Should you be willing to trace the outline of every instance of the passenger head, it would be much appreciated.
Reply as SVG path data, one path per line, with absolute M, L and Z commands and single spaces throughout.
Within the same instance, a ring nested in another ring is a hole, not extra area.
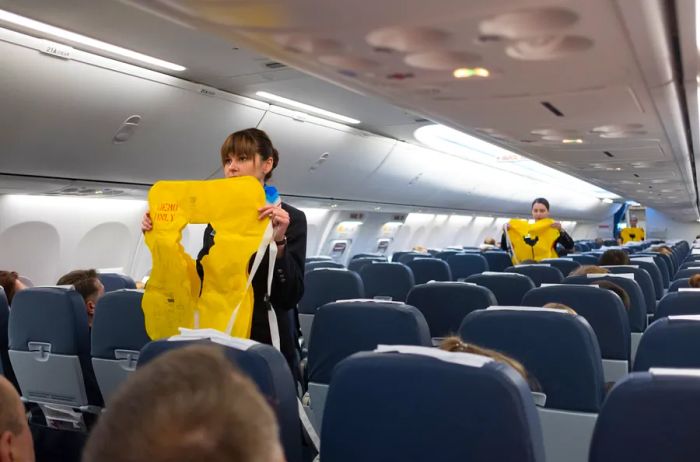
M 14 386 L 4 377 L 0 376 L 0 462 L 33 462 L 35 458 L 33 443 L 30 429 L 29 428 L 24 406 Z
M 484 244 L 489 245 L 495 246 L 496 245 L 496 241 L 495 238 L 491 237 L 489 237 L 484 239 Z
M 629 220 L 630 226 L 631 227 L 637 227 L 638 221 L 638 217 L 635 215 L 631 215 Z
M 0 271 L 0 286 L 2 286 L 8 301 L 11 304 L 14 296 L 17 292 L 26 288 L 26 287 L 21 281 L 17 272 L 11 271 Z
M 570 272 L 569 276 L 581 276 L 589 274 L 605 274 L 609 273 L 609 269 L 594 265 L 583 265 Z
M 601 238 L 599 237 L 594 240 L 595 245 L 599 247 L 603 245 L 604 244 L 604 240 Z
M 545 308 L 560 310 L 565 311 L 570 314 L 576 315 L 577 314 L 575 310 L 574 310 L 570 307 L 564 304 L 558 303 L 548 303 L 543 306 Z
M 631 305 L 631 301 L 629 296 L 627 292 L 621 287 L 619 285 L 607 280 L 600 280 L 591 283 L 590 285 L 595 285 L 603 289 L 609 290 L 619 296 L 622 301 L 624 306 L 627 311 L 629 310 Z
M 89 326 L 92 326 L 92 322 L 97 302 L 104 294 L 104 287 L 99 278 L 97 272 L 93 269 L 87 270 L 75 270 L 63 276 L 58 280 L 57 285 L 73 285 L 75 289 L 82 297 L 86 306 Z
M 488 357 L 500 362 L 507 364 L 517 371 L 523 377 L 530 387 L 532 391 L 541 392 L 541 386 L 535 378 L 530 376 L 524 366 L 518 361 L 497 351 L 481 347 L 463 342 L 459 337 L 452 336 L 444 338 L 439 347 L 443 351 L 469 353 Z
M 602 266 L 629 265 L 630 261 L 628 254 L 622 250 L 618 249 L 611 249 L 605 251 L 599 260 L 599 265 Z
M 533 201 L 531 209 L 533 219 L 538 220 L 549 218 L 549 213 L 550 205 L 547 199 L 543 198 L 538 198 Z
M 167 352 L 142 368 L 136 370 L 112 398 L 108 411 L 101 416 L 88 441 L 83 456 L 83 462 L 222 462 L 226 461 L 247 462 L 284 462 L 284 457 L 280 443 L 275 415 L 253 382 L 238 372 L 226 358 L 219 346 L 194 345 Z
M 270 139 L 265 132 L 256 128 L 250 128 L 230 134 L 225 140 L 221 148 L 221 158 L 225 178 L 248 176 L 252 176 L 263 182 L 268 181 L 272 176 L 272 172 L 278 164 L 279 156 Z
M 690 277 L 688 283 L 690 288 L 700 288 L 700 274 L 694 274 L 694 275 Z

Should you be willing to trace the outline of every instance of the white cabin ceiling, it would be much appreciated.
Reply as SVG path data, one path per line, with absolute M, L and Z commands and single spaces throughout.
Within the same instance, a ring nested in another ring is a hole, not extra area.
M 367 1 L 274 0 L 262 1 L 156 0 L 136 2 L 127 0 L 0 0 L 1 8 L 188 67 L 179 77 L 252 98 L 262 89 L 362 120 L 361 129 L 415 143 L 413 132 L 427 118 L 478 136 L 646 205 L 662 208 L 671 202 L 674 217 L 687 220 L 698 219 L 695 184 L 682 123 L 672 116 L 680 104 L 674 92 L 673 59 L 639 39 L 640 35 L 654 43 L 663 43 L 668 30 L 663 2 L 628 0 L 432 0 L 387 0 L 379 3 Z M 488 68 L 494 76 L 483 80 L 455 80 L 450 73 L 455 63 Z M 511 56 L 536 48 L 557 58 L 533 60 L 518 59 Z M 503 15 L 533 11 L 536 27 L 524 27 L 525 23 Z M 426 61 L 445 70 L 429 70 L 414 64 Z M 272 61 L 290 65 L 276 71 L 265 66 Z M 562 138 L 582 139 L 583 144 L 562 144 Z M 687 84 L 697 67 L 697 49 L 694 69 L 683 76 Z

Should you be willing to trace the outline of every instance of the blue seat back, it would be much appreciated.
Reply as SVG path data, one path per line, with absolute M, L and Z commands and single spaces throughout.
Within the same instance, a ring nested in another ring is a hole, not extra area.
M 300 426 L 296 390 L 293 378 L 284 356 L 272 346 L 245 340 L 240 342 L 242 347 L 229 346 L 223 347 L 226 357 L 255 383 L 276 414 L 280 430 L 280 439 L 288 462 L 302 462 L 302 431 Z M 161 354 L 173 349 L 183 347 L 194 343 L 215 344 L 209 340 L 177 341 L 158 340 L 145 345 L 141 352 L 138 366 L 141 367 Z
M 589 285 L 594 283 L 599 280 L 607 280 L 620 286 L 628 295 L 630 299 L 630 308 L 627 313 L 629 323 L 631 332 L 643 332 L 647 325 L 646 308 L 646 302 L 639 284 L 634 280 L 612 274 L 596 277 L 601 275 L 593 275 L 573 276 L 567 277 L 564 281 L 565 284 Z
M 116 290 L 125 289 L 135 289 L 136 287 L 134 280 L 130 277 L 126 275 L 115 273 L 99 273 L 98 276 L 100 280 L 104 286 L 105 293 L 111 292 Z
M 308 256 L 304 259 L 307 264 L 309 263 L 321 261 L 332 261 L 332 257 L 328 256 Z
M 12 383 L 19 391 L 19 387 L 10 361 L 8 352 L 9 346 L 8 330 L 9 328 L 9 305 L 4 290 L 0 285 L 0 373 Z
M 541 307 L 548 303 L 561 303 L 570 307 L 587 320 L 595 333 L 604 359 L 630 360 L 630 349 L 631 337 L 628 319 L 622 302 L 618 296 L 610 291 L 594 287 L 575 285 L 562 285 L 536 288 L 524 295 L 522 306 Z
M 700 314 L 700 292 L 691 291 L 689 292 L 682 291 L 684 292 L 678 292 L 668 293 L 659 303 L 654 318 L 655 321 L 667 316 Z
M 680 265 L 679 270 L 685 269 L 700 268 L 700 261 L 686 261 Z
M 540 263 L 548 264 L 560 270 L 564 276 L 568 276 L 571 272 L 575 270 L 582 265 L 578 262 L 561 258 L 554 258 L 552 259 L 543 259 Z
M 432 337 L 444 337 L 456 334 L 462 321 L 467 314 L 478 309 L 484 309 L 497 304 L 496 299 L 489 289 L 460 282 L 437 282 L 415 286 L 408 295 L 407 304 L 418 308 L 426 319 Z
M 473 274 L 478 274 L 484 271 L 489 271 L 489 266 L 485 257 L 478 253 L 462 253 L 448 256 L 447 261 L 451 270 L 453 280 L 462 280 Z
M 513 264 L 510 256 L 507 252 L 503 251 L 487 251 L 482 254 L 487 261 L 489 266 L 490 271 L 498 272 L 502 272 Z
M 530 308 L 492 309 L 474 311 L 465 318 L 460 329 L 460 335 L 464 341 L 504 353 L 520 361 L 526 369 L 540 384 L 547 397 L 546 407 L 587 412 L 597 412 L 604 397 L 603 369 L 600 350 L 594 333 L 584 318 L 558 310 Z
M 320 308 L 316 314 L 312 329 L 308 358 L 308 377 L 310 382 L 325 384 L 329 384 L 335 365 L 343 359 L 357 352 L 374 350 L 379 344 L 397 344 L 427 346 L 431 345 L 430 333 L 426 320 L 417 308 L 401 303 L 372 301 L 333 302 Z
M 614 266 L 602 266 L 614 274 L 633 274 L 635 282 L 636 281 L 641 289 L 644 297 L 647 314 L 653 314 L 656 310 L 656 295 L 653 283 L 648 272 L 640 267 L 636 268 L 632 265 L 616 265 Z
M 334 261 L 322 260 L 318 261 L 307 262 L 305 265 L 305 272 L 313 271 L 313 270 L 321 268 L 345 268 L 345 266 L 340 263 Z
M 674 277 L 674 279 L 686 278 L 690 278 L 691 277 L 695 274 L 699 274 L 700 272 L 700 268 L 685 268 L 687 269 L 678 270 Z
M 638 258 L 633 257 L 631 260 L 631 265 L 638 265 L 640 269 L 644 270 L 649 274 L 654 290 L 655 300 L 659 300 L 663 297 L 664 293 L 664 282 L 659 268 L 656 263 L 657 262 L 642 261 Z
M 428 461 L 467 461 L 476 462 L 499 461 L 544 462 L 544 454 L 540 423 L 526 384 L 509 366 L 493 361 L 483 362 L 486 358 L 464 353 L 446 353 L 450 358 L 457 354 L 460 361 L 474 358 L 474 365 L 465 365 L 418 354 L 384 353 L 359 353 L 339 363 L 332 381 L 326 403 L 322 435 L 323 458 L 333 462 Z
M 598 258 L 594 256 L 590 255 L 584 255 L 572 254 L 567 256 L 567 258 L 569 258 L 576 262 L 580 263 L 582 265 L 597 265 L 598 261 Z
M 407 263 L 407 266 L 412 270 L 415 284 L 423 284 L 432 281 L 452 281 L 452 276 L 449 265 L 444 260 L 435 258 L 418 258 Z
M 535 287 L 534 282 L 527 276 L 517 273 L 496 273 L 489 272 L 485 273 L 472 275 L 464 281 L 474 283 L 480 286 L 488 288 L 494 295 L 499 305 L 514 306 L 520 305 L 523 297 L 527 292 Z
M 700 369 L 700 319 L 699 315 L 679 316 L 666 317 L 652 323 L 643 335 L 638 348 L 633 367 L 634 371 L 645 371 L 653 367 L 658 368 L 689 368 Z
M 359 273 L 364 266 L 372 264 L 381 261 L 377 259 L 368 257 L 366 258 L 358 258 L 350 260 L 347 267 L 348 270 L 353 271 Z
M 658 268 L 662 279 L 664 288 L 668 288 L 671 280 L 671 270 L 668 265 L 667 261 L 660 254 L 653 252 L 643 252 L 634 256 L 647 257 L 652 257 Z
M 678 279 L 675 279 L 670 285 L 668 289 L 668 293 L 679 292 L 677 291 L 681 288 L 690 288 L 689 283 L 689 278 L 682 278 Z
M 555 267 L 542 265 L 519 265 L 517 266 L 513 266 L 506 268 L 505 272 L 509 272 L 523 274 L 527 276 L 534 282 L 537 287 L 544 283 L 561 283 L 564 277 L 561 271 Z
M 387 257 L 383 255 L 375 253 L 359 253 L 352 256 L 350 261 L 361 258 L 367 258 L 374 259 L 377 261 L 387 261 Z
M 429 258 L 433 256 L 428 253 L 409 252 L 405 252 L 399 256 L 397 260 L 392 259 L 392 262 L 396 262 L 400 263 L 405 264 L 417 258 Z
M 636 372 L 623 379 L 611 390 L 597 419 L 591 445 L 589 462 L 629 461 L 642 462 L 675 461 L 695 460 L 700 452 L 700 439 L 696 430 L 700 427 L 700 378 L 698 374 L 681 376 L 667 373 L 663 370 L 655 370 L 651 372 Z
M 86 308 L 82 298 L 75 290 L 55 287 L 35 287 L 23 290 L 15 294 L 9 318 L 9 350 L 20 352 L 35 352 L 37 356 L 36 368 L 42 366 L 43 359 L 38 359 L 41 350 L 46 351 L 53 355 L 60 355 L 77 358 L 80 366 L 86 397 L 89 404 L 102 407 L 103 402 L 92 366 L 90 352 L 90 336 Z M 13 366 L 24 397 L 31 401 L 39 401 L 45 396 L 41 391 L 37 396 L 27 383 L 32 383 L 32 378 L 21 374 L 13 359 Z M 74 371 L 66 370 L 64 374 L 74 376 Z M 50 390 L 51 383 L 41 385 Z
M 462 252 L 463 251 L 455 250 L 446 250 L 438 252 L 433 256 L 437 258 L 447 261 L 447 257 L 457 254 Z
M 390 297 L 395 301 L 405 301 L 407 295 L 411 288 L 415 285 L 412 270 L 407 266 L 400 263 L 380 263 L 382 262 L 366 266 L 359 272 L 364 285 L 365 293 L 366 298 L 385 297 Z
M 306 273 L 304 279 L 304 293 L 298 305 L 299 313 L 314 315 L 320 306 L 339 300 L 364 298 L 364 288 L 362 280 L 357 273 L 345 269 L 329 268 L 321 268 Z

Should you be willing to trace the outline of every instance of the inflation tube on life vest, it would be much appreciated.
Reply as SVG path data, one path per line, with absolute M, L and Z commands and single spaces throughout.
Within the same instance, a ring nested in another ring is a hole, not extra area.
M 531 224 L 527 220 L 517 219 L 513 219 L 508 222 L 507 235 L 513 263 L 518 264 L 526 260 L 531 260 L 538 261 L 548 258 L 555 258 L 558 256 L 554 248 L 556 240 L 560 237 L 560 231 L 550 226 L 554 223 L 554 219 L 543 219 Z
M 145 234 L 145 241 L 151 252 L 153 265 L 142 303 L 147 332 L 153 340 L 178 334 L 178 328 L 212 328 L 236 337 L 250 338 L 253 304 L 253 290 L 248 285 L 248 267 L 251 257 L 263 244 L 264 235 L 268 234 L 269 219 L 258 220 L 258 209 L 265 205 L 266 197 L 263 187 L 253 176 L 218 180 L 196 181 L 159 181 L 151 189 L 148 197 L 153 230 Z M 187 254 L 180 243 L 183 229 L 188 223 L 199 224 L 210 224 L 216 232 L 215 244 L 201 261 L 204 271 L 204 280 L 200 282 L 194 259 Z M 231 319 L 235 320 L 230 333 L 226 331 Z

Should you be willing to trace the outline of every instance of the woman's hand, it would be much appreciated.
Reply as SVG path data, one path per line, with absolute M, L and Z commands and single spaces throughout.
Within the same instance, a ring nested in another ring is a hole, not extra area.
M 269 205 L 259 209 L 259 220 L 269 217 L 272 223 L 273 229 L 273 239 L 276 241 L 282 241 L 284 238 L 290 222 L 289 214 L 280 206 L 275 206 Z
M 562 229 L 562 226 L 560 222 L 555 222 L 550 225 L 551 227 L 556 229 L 560 231 L 561 233 Z
M 153 228 L 153 224 L 150 216 L 150 212 L 148 210 L 144 215 L 142 219 L 141 225 L 141 229 L 144 233 L 152 230 Z

